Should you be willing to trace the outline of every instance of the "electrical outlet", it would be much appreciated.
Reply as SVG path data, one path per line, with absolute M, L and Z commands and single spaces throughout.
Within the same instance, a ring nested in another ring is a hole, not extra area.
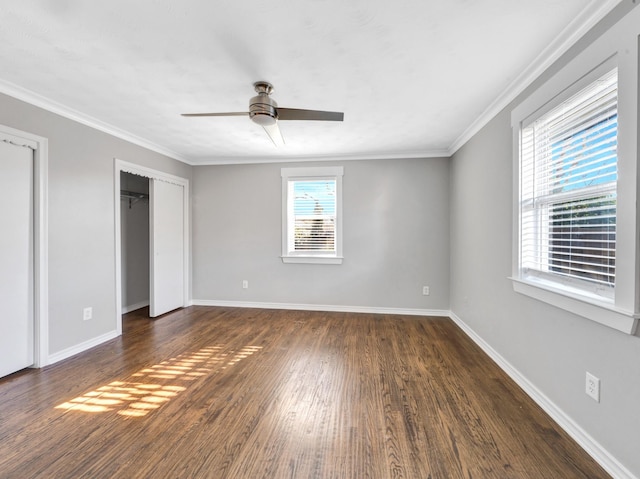
M 243 280 L 242 283 L 242 287 L 243 289 L 247 289 L 249 287 L 249 283 L 248 280 Z
M 585 390 L 586 394 L 592 398 L 597 402 L 600 402 L 600 379 L 596 377 L 588 372 L 586 372 L 586 379 Z
M 422 293 L 422 294 L 426 296 L 430 295 L 430 287 L 428 286 L 423 286 Z
M 92 307 L 87 307 L 83 309 L 83 320 L 88 320 L 92 319 Z

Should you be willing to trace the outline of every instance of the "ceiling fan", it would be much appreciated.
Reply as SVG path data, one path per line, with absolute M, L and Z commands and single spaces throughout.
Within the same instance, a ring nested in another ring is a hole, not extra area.
M 284 140 L 278 126 L 278 120 L 301 120 L 324 121 L 343 121 L 345 113 L 339 112 L 286 108 L 278 107 L 277 104 L 270 96 L 274 89 L 270 83 L 265 81 L 259 81 L 254 83 L 254 88 L 258 95 L 250 99 L 249 106 L 249 112 L 200 113 L 185 113 L 181 116 L 190 117 L 238 116 L 243 116 L 248 115 L 253 122 L 263 127 L 266 132 L 276 146 L 284 145 Z

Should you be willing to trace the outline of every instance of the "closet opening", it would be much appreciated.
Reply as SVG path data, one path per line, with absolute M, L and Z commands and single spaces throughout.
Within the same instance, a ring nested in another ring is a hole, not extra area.
M 150 241 L 149 218 L 149 178 L 122 171 L 120 171 L 120 208 L 121 254 L 121 282 L 122 314 L 138 310 L 149 306 L 150 292 Z
M 189 305 L 190 289 L 190 265 L 189 180 L 154 169 L 116 159 L 114 160 L 115 226 L 115 257 L 116 333 L 122 335 L 122 314 L 133 311 L 139 311 L 146 317 L 155 318 L 172 311 Z

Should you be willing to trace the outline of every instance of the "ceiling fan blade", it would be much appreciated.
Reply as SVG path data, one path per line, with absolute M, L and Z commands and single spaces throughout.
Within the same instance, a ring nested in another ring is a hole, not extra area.
M 278 125 L 277 122 L 270 125 L 263 125 L 264 130 L 268 134 L 275 146 L 284 146 L 285 142 Z
M 344 121 L 344 112 L 336 112 L 300 109 L 285 108 L 277 107 L 278 120 L 304 120 L 327 121 Z
M 181 114 L 181 116 L 188 117 L 205 117 L 228 116 L 247 116 L 250 114 L 247 112 L 227 112 L 223 113 L 185 113 Z

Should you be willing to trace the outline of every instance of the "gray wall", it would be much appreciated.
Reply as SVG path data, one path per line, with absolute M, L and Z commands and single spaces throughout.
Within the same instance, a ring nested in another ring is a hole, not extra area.
M 342 265 L 283 264 L 281 260 L 281 167 L 300 166 L 292 163 L 276 164 L 195 167 L 193 187 L 193 300 L 251 301 L 257 302 L 448 310 L 449 302 L 448 252 L 449 230 L 448 185 L 449 165 L 446 159 L 393 160 L 322 162 L 323 166 L 344 165 L 343 191 L 344 261 Z M 422 285 L 431 286 L 431 296 L 422 296 Z M 249 280 L 249 289 L 242 290 L 242 279 Z
M 54 354 L 116 330 L 115 279 L 115 207 L 121 207 L 114 204 L 114 158 L 161 170 L 181 177 L 190 178 L 191 168 L 187 165 L 7 96 L 0 94 L 0 124 L 49 138 L 49 182 L 48 186 L 49 224 L 49 353 Z M 83 322 L 82 309 L 89 306 L 93 307 L 93 320 Z
M 451 212 L 451 310 L 528 379 L 537 388 L 636 475 L 640 476 L 640 338 L 622 333 L 515 293 L 508 278 L 511 274 L 512 228 L 512 176 L 513 168 L 510 111 L 527 93 L 499 114 L 454 155 L 451 164 L 450 208 Z M 586 370 L 601 378 L 601 403 L 595 402 L 584 393 Z M 590 39 L 603 30 L 603 24 L 588 35 Z

